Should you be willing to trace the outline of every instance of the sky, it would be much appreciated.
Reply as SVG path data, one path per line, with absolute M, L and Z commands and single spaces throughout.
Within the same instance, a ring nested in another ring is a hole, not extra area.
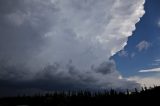
M 88 89 L 109 89 L 113 88 L 118 90 L 127 89 L 141 88 L 141 86 L 145 84 L 148 86 L 153 85 L 153 82 L 159 83 L 158 80 L 158 75 L 160 62 L 159 49 L 159 42 L 160 16 L 158 12 L 159 8 L 159 4 L 158 0 L 151 1 L 151 0 L 103 0 L 30 0 L 1 0 L 0 3 L 0 83 L 0 91 L 1 95 L 13 95 L 17 94 L 41 92 L 57 90 Z
M 133 79 L 137 80 L 137 78 L 142 77 L 142 79 L 148 79 L 146 80 L 143 81 L 146 82 L 142 84 L 145 84 L 147 86 L 159 85 L 160 84 L 159 76 L 160 58 L 160 34 L 160 13 L 157 11 L 160 11 L 159 5 L 160 7 L 160 1 L 158 0 L 146 0 L 145 5 L 145 13 L 140 22 L 136 24 L 136 29 L 131 37 L 129 37 L 128 42 L 124 49 L 115 55 L 113 57 L 116 62 L 117 68 L 121 73 L 123 75 L 127 77 L 133 76 L 132 77 Z M 150 78 L 152 83 L 146 83 L 147 81 L 148 80 L 149 82 Z

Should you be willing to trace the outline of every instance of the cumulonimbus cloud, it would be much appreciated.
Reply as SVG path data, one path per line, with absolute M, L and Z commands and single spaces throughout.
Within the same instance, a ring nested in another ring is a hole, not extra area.
M 8 60 L 5 65 L 0 67 L 3 71 L 0 72 L 1 80 L 6 76 L 5 78 L 11 79 L 11 77 L 6 77 L 10 75 L 17 80 L 23 78 L 27 80 L 31 80 L 36 79 L 40 80 L 50 78 L 54 82 L 58 83 L 58 81 L 66 84 L 69 83 L 73 85 L 76 83 L 81 85 L 88 86 L 88 85 L 101 88 L 106 87 L 111 87 L 116 88 L 127 87 L 131 86 L 134 82 L 128 82 L 124 80 L 116 69 L 114 61 L 109 59 L 112 56 L 124 48 L 127 43 L 128 37 L 132 35 L 132 33 L 135 29 L 135 24 L 138 22 L 145 12 L 144 11 L 144 0 L 131 0 L 133 1 L 125 0 L 44 0 L 17 0 L 13 1 L 7 0 L 1 0 L 0 4 L 3 5 L 0 9 L 1 14 L 0 21 L 2 30 L 0 30 L 1 35 L 0 44 L 0 56 L 1 60 Z M 17 74 L 23 77 L 15 78 L 17 73 L 22 73 L 23 68 L 29 74 Z M 13 71 L 11 70 L 10 66 L 14 66 Z M 7 70 L 12 71 L 8 72 Z M 18 69 L 15 67 L 19 67 Z

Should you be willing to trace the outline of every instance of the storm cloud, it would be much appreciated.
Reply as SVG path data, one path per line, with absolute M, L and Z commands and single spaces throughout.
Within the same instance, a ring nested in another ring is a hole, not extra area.
M 134 88 L 140 86 L 133 82 L 125 80 L 122 76 L 116 69 L 116 65 L 114 61 L 109 58 L 121 50 L 122 50 L 127 43 L 128 37 L 132 35 L 132 33 L 135 29 L 135 25 L 144 14 L 144 0 L 131 0 L 133 1 L 125 0 L 44 0 L 0 0 L 0 58 L 1 62 L 0 71 L 0 80 L 3 80 L 16 83 L 21 82 L 36 82 L 30 85 L 37 85 L 42 82 L 48 83 L 51 88 L 57 87 L 58 88 L 104 88 Z M 37 86 L 38 89 L 43 86 Z

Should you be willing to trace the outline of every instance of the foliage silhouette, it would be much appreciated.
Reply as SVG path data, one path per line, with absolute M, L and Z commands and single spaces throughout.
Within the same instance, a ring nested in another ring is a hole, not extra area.
M 159 99 L 160 95 L 160 87 L 156 86 L 155 87 L 147 89 L 146 87 L 142 88 L 141 92 L 140 90 L 139 92 L 136 88 L 135 91 L 131 92 L 128 90 L 125 91 L 127 92 L 118 92 L 112 89 L 109 91 L 106 90 L 93 92 L 85 90 L 75 91 L 66 91 L 49 93 L 43 94 L 39 94 L 32 96 L 24 96 L 26 95 L 14 97 L 9 97 L 1 98 L 0 101 L 0 106 L 71 106 L 94 105 L 100 105 L 119 104 L 121 105 L 126 104 L 136 104 L 141 102 L 142 103 L 159 103 L 158 97 Z

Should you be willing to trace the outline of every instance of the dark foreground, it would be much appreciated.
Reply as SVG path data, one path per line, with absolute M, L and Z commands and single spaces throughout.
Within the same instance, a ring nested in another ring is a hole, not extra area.
M 136 90 L 133 92 L 132 93 L 127 91 L 123 93 L 118 93 L 113 90 L 112 90 L 108 92 L 107 91 L 101 92 L 92 93 L 87 91 L 71 92 L 57 92 L 43 95 L 27 96 L 12 97 L 2 98 L 0 100 L 0 106 L 85 106 L 83 105 L 92 106 L 96 105 L 99 106 L 109 106 L 112 104 L 126 105 L 124 104 L 130 105 L 142 103 L 145 104 L 152 103 L 152 105 L 158 103 L 159 105 L 160 101 L 160 87 L 153 87 L 155 88 L 145 89 L 141 89 L 143 90 L 139 92 Z

